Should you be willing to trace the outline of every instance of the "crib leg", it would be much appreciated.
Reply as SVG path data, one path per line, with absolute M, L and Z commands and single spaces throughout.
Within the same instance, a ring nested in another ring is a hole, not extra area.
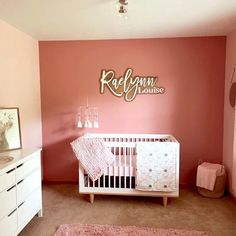
M 168 199 L 169 198 L 165 196 L 164 198 L 163 196 L 163 204 L 165 208 L 167 205 Z
M 90 203 L 94 203 L 94 194 L 90 194 Z

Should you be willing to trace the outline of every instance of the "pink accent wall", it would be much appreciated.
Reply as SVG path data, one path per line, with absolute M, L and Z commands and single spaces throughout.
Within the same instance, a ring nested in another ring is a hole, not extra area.
M 235 166 L 235 172 L 236 172 L 236 123 L 235 114 L 236 110 L 230 106 L 229 97 L 229 93 L 230 89 L 233 70 L 236 64 L 236 30 L 227 36 L 226 59 L 225 83 L 225 93 L 224 116 L 224 136 L 223 155 L 223 159 L 228 175 L 228 179 L 227 177 L 229 191 L 236 197 L 236 179 L 234 182 L 232 178 L 236 178 L 236 173 L 233 174 L 233 166 Z M 236 74 L 234 77 L 234 83 L 236 80 Z M 234 189 L 232 188 L 234 184 Z
M 100 128 L 96 130 L 87 129 L 87 132 L 134 133 L 161 133 L 173 134 L 179 141 L 181 145 L 181 157 L 180 168 L 181 183 L 193 184 L 195 181 L 196 169 L 199 159 L 211 162 L 222 163 L 223 121 L 225 58 L 226 37 L 201 37 L 195 38 L 159 39 L 83 41 L 39 42 L 40 56 L 41 90 L 43 136 L 43 147 L 44 177 L 45 181 L 78 181 L 77 162 L 70 147 L 69 143 L 84 131 L 75 127 L 75 120 L 79 105 L 85 105 L 87 96 L 91 106 L 99 107 Z M 129 103 L 111 94 L 107 89 L 103 95 L 99 93 L 99 77 L 102 69 L 114 69 L 118 77 L 122 75 L 127 67 L 134 68 L 134 74 L 143 75 L 151 75 L 159 77 L 158 85 L 166 87 L 166 93 L 162 95 L 138 95 L 135 100 Z

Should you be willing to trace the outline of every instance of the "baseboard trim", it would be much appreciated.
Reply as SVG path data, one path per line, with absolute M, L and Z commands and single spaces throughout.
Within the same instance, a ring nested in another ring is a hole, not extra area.
M 233 194 L 229 192 L 230 199 L 231 198 L 234 202 L 235 204 L 236 202 L 236 198 Z

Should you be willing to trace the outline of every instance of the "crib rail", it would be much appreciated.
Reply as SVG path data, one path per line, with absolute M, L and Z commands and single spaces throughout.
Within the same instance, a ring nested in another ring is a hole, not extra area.
M 135 142 L 133 143 L 140 142 L 177 142 L 177 141 L 172 135 L 166 134 L 114 134 L 92 133 L 88 133 L 87 132 L 86 137 L 91 138 L 97 137 L 98 138 L 105 138 L 103 139 L 107 142 Z

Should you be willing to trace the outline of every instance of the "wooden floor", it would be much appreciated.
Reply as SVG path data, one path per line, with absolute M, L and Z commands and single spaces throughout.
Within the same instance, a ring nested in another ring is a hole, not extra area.
M 168 203 L 168 207 L 163 207 L 162 202 L 162 198 L 142 197 L 99 196 L 95 195 L 94 204 L 89 203 L 89 196 L 79 195 L 77 185 L 70 184 L 62 185 L 48 185 L 43 187 L 43 201 L 44 217 L 41 218 L 35 217 L 29 224 L 20 234 L 20 236 L 48 236 L 52 235 L 60 224 L 71 223 L 103 224 L 124 225 L 131 225 L 164 228 L 175 228 L 201 230 L 211 231 L 216 236 L 236 236 L 236 204 L 227 196 L 220 199 L 211 199 L 202 197 L 193 189 L 181 189 L 179 198 L 171 199 Z

